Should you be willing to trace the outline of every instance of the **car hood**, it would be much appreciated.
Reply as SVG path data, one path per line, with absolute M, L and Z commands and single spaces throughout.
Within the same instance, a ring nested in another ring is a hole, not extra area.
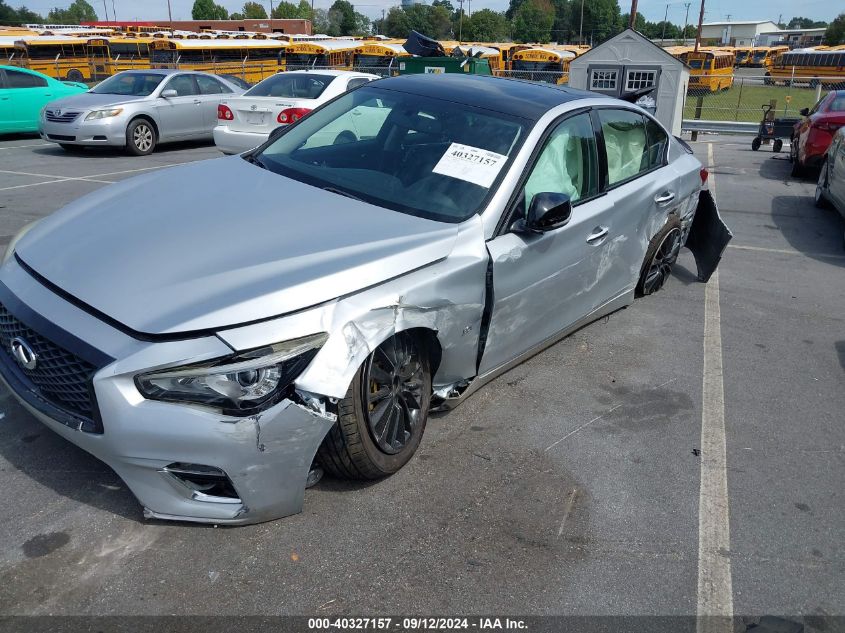
M 16 246 L 17 256 L 31 269 L 69 295 L 135 331 L 152 335 L 218 329 L 293 312 L 366 288 L 446 257 L 455 244 L 457 225 L 431 221 L 361 202 L 266 171 L 236 156 L 188 164 L 111 185 L 78 200 L 34 226 Z
M 100 94 L 89 92 L 78 94 L 53 101 L 48 105 L 53 106 L 60 106 L 63 108 L 84 110 L 119 105 L 147 99 L 150 97 L 140 96 L 119 95 L 111 94 Z

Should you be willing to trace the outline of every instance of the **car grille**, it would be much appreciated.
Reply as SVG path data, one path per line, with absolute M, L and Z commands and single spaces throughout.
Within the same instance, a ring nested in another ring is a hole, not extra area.
M 51 110 L 47 109 L 45 113 L 45 117 L 47 121 L 57 123 L 69 123 L 75 120 L 81 113 L 77 111 L 71 111 Z
M 95 409 L 92 391 L 92 380 L 96 367 L 35 332 L 12 315 L 4 306 L 0 303 L 0 361 L 16 368 L 34 386 L 36 393 L 56 407 L 78 417 L 81 416 L 88 420 L 93 420 Z M 11 351 L 11 342 L 17 337 L 24 339 L 37 357 L 37 366 L 31 370 L 23 369 L 13 357 Z

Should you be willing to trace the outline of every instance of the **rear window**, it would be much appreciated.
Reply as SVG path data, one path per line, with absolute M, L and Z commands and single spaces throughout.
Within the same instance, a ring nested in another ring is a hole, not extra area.
M 289 73 L 287 74 L 276 74 L 260 82 L 246 92 L 243 96 L 256 97 L 273 97 L 303 99 L 318 99 L 327 87 L 336 77 L 332 75 L 306 74 L 299 74 Z

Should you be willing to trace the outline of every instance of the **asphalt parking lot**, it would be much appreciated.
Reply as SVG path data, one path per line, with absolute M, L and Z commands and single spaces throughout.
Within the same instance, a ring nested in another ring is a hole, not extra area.
M 307 614 L 694 615 L 705 597 L 731 602 L 733 613 L 746 616 L 780 615 L 803 620 L 807 631 L 835 630 L 825 616 L 845 616 L 845 388 L 845 257 L 842 220 L 833 212 L 816 209 L 811 201 L 815 182 L 790 180 L 787 153 L 751 152 L 749 137 L 701 136 L 694 151 L 711 170 L 717 202 L 735 237 L 709 287 L 695 281 L 693 257 L 686 250 L 664 290 L 584 329 L 489 384 L 454 411 L 432 417 L 417 456 L 395 476 L 375 483 L 347 483 L 327 478 L 307 492 L 303 514 L 259 525 L 227 528 L 146 521 L 130 492 L 106 466 L 43 427 L 0 390 L 0 484 L 6 509 L 0 516 L 0 614 Z M 19 228 L 85 194 L 145 171 L 220 155 L 212 146 L 170 145 L 143 159 L 101 150 L 73 155 L 33 137 L 0 138 L 0 246 L 4 246 Z M 191 203 L 189 190 L 173 207 Z M 713 582 L 701 587 L 700 570 Z

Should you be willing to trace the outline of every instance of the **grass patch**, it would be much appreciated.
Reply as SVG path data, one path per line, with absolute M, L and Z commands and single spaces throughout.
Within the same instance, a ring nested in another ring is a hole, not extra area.
M 812 107 L 816 101 L 816 90 L 803 86 L 775 86 L 740 84 L 739 80 L 735 80 L 733 87 L 725 91 L 705 94 L 700 119 L 706 120 L 723 121 L 758 122 L 762 119 L 761 104 L 767 104 L 772 100 L 777 100 L 776 117 L 799 117 L 799 109 Z M 694 119 L 697 98 L 697 93 L 687 95 L 683 117 L 685 119 Z M 823 90 L 823 95 L 827 92 Z

